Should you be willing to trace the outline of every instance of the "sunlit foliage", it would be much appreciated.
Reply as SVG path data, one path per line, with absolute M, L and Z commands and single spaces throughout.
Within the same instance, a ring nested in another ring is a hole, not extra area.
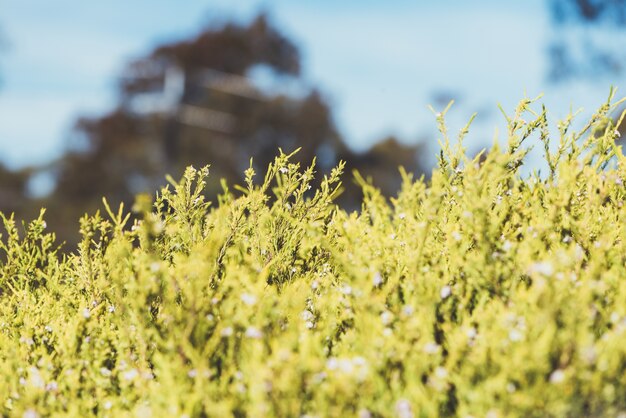
M 54 235 L 47 232 L 43 214 L 20 231 L 11 217 L 4 217 L 5 232 L 0 245 L 0 408 L 3 416 L 273 417 L 398 417 L 615 416 L 626 413 L 626 246 L 624 225 L 626 160 L 615 142 L 617 131 L 610 113 L 616 107 L 611 98 L 580 131 L 570 127 L 573 116 L 558 124 L 557 135 L 550 134 L 547 112 L 530 99 L 522 101 L 513 115 L 506 116 L 506 140 L 476 158 L 467 157 L 461 140 L 468 128 L 462 129 L 458 140 L 448 138 L 443 112 L 436 115 L 442 132 L 440 162 L 428 183 L 404 172 L 402 190 L 390 202 L 357 173 L 364 195 L 361 211 L 349 213 L 335 206 L 343 163 L 326 176 L 318 189 L 308 187 L 316 175 L 313 166 L 303 169 L 282 152 L 260 178 L 251 167 L 245 173 L 245 184 L 224 191 L 216 202 L 207 202 L 203 193 L 209 168 L 188 168 L 183 178 L 153 196 L 138 196 L 132 220 L 122 206 L 81 219 L 82 241 L 76 254 L 58 255 Z M 524 141 L 536 141 L 545 148 L 547 173 L 520 175 L 528 150 Z

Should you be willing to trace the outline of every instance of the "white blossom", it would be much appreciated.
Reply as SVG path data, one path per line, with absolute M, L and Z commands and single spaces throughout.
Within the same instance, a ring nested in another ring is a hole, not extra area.
M 565 377 L 565 373 L 561 369 L 557 369 L 551 373 L 549 380 L 550 380 L 550 383 L 557 384 L 561 383 L 564 381 Z
M 445 299 L 450 296 L 451 292 L 451 287 L 447 285 L 440 290 L 440 295 L 441 299 Z
M 26 410 L 22 416 L 24 418 L 39 418 L 40 416 L 34 409 L 30 408 L 31 409 Z
M 402 309 L 402 313 L 407 317 L 408 317 L 412 316 L 414 312 L 414 308 L 410 305 L 405 305 Z
M 383 311 L 380 316 L 382 321 L 383 325 L 387 325 L 390 324 L 393 320 L 393 315 L 392 313 L 388 311 Z
M 466 334 L 468 338 L 473 339 L 477 336 L 477 332 L 476 328 L 472 327 L 471 327 L 467 330 Z
M 92 316 L 91 315 L 89 308 L 84 308 L 82 312 L 82 316 L 86 319 L 88 319 Z
M 123 377 L 125 380 L 130 381 L 134 380 L 137 376 L 138 378 L 139 372 L 134 368 L 124 372 Z
M 531 265 L 529 269 L 530 273 L 536 273 L 541 274 L 545 276 L 551 276 L 554 272 L 554 268 L 552 264 L 548 261 L 541 261 L 543 262 L 538 262 Z
M 349 285 L 346 285 L 342 286 L 341 290 L 340 290 L 342 294 L 347 295 L 351 295 L 352 293 L 352 289 Z
M 376 287 L 380 286 L 383 282 L 383 280 L 382 276 L 379 272 L 375 272 L 375 273 L 372 280 L 374 286 Z
M 311 311 L 307 310 L 303 310 L 301 314 L 301 318 L 305 321 L 312 321 L 315 319 L 314 315 Z
M 424 345 L 423 351 L 428 354 L 435 354 L 439 352 L 440 348 L 441 347 L 437 344 L 433 342 L 430 342 Z
M 249 306 L 252 306 L 256 304 L 257 300 L 256 296 L 252 294 L 248 293 L 244 293 L 241 295 L 241 299 L 243 303 Z
M 411 405 L 409 401 L 405 399 L 401 399 L 396 402 L 395 406 L 395 410 L 398 417 L 399 418 L 413 418 L 414 416 L 413 414 Z
M 245 332 L 245 336 L 252 339 L 258 339 L 262 338 L 262 331 L 255 327 L 248 327 Z
M 520 330 L 514 329 L 509 332 L 509 339 L 513 342 L 517 342 L 522 340 L 523 338 L 523 334 L 519 331 Z
M 363 408 L 359 410 L 358 414 L 358 418 L 371 418 L 372 416 L 369 410 Z

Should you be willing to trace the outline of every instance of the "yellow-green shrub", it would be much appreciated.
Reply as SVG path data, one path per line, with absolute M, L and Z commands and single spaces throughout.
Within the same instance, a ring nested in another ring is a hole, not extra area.
M 626 251 L 623 202 L 626 160 L 614 142 L 618 132 L 608 113 L 615 107 L 610 99 L 579 132 L 570 128 L 572 116 L 559 124 L 559 143 L 551 150 L 545 109 L 534 113 L 532 100 L 524 100 L 507 122 L 506 143 L 477 158 L 467 158 L 461 141 L 453 147 L 448 139 L 442 115 L 437 115 L 443 136 L 440 162 L 428 183 L 403 172 L 404 183 L 397 197 L 388 202 L 372 185 L 357 175 L 365 193 L 361 212 L 347 213 L 333 205 L 343 165 L 327 176 L 318 191 L 308 191 L 314 167 L 302 171 L 282 153 L 256 186 L 249 168 L 245 185 L 231 192 L 228 187 L 213 206 L 204 200 L 203 188 L 208 169 L 188 169 L 182 180 L 163 190 L 153 199 L 140 195 L 134 208 L 137 220 L 131 222 L 122 209 L 81 219 L 82 241 L 76 254 L 59 255 L 53 235 L 46 232 L 43 214 L 20 235 L 13 219 L 4 217 L 6 232 L 0 244 L 0 408 L 3 416 L 276 417 L 320 416 L 399 417 L 616 416 L 626 410 Z M 533 135 L 546 146 L 548 174 L 521 176 L 518 171 L 527 152 L 520 144 Z

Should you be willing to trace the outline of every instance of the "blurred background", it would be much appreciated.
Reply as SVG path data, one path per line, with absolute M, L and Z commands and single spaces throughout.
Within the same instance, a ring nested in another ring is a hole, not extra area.
M 489 147 L 504 121 L 496 105 L 512 110 L 521 97 L 543 94 L 554 123 L 573 109 L 584 108 L 582 120 L 606 99 L 611 85 L 622 86 L 626 78 L 626 0 L 499 0 L 383 1 L 213 0 L 179 2 L 160 0 L 85 2 L 75 0 L 0 0 L 0 211 L 28 220 L 46 206 L 48 223 L 70 250 L 77 240 L 79 216 L 101 209 L 103 195 L 114 205 L 123 202 L 130 206 L 136 193 L 153 192 L 165 183 L 166 172 L 178 179 L 186 166 L 211 164 L 210 195 L 220 192 L 220 177 L 239 184 L 252 156 L 260 174 L 281 148 L 286 152 L 302 147 L 297 159 L 308 164 L 316 155 L 319 174 L 327 172 L 340 160 L 347 161 L 348 173 L 344 178 L 345 190 L 338 203 L 349 209 L 358 209 L 361 196 L 350 178 L 352 168 L 372 178 L 387 196 L 395 193 L 400 183 L 397 166 L 428 177 L 438 152 L 436 122 L 427 105 L 441 111 L 451 99 L 456 100 L 448 118 L 452 132 L 461 128 L 475 111 L 479 114 L 465 143 L 472 154 Z

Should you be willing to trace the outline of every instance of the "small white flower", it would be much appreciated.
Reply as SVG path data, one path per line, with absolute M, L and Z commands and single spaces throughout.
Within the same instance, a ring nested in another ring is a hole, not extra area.
M 610 319 L 610 322 L 614 324 L 618 322 L 620 319 L 620 315 L 616 312 L 612 312 L 609 319 Z
M 474 339 L 477 335 L 478 334 L 476 328 L 472 327 L 471 327 L 467 330 L 466 334 L 469 339 Z
M 485 417 L 486 418 L 499 418 L 499 415 L 497 411 L 493 409 L 492 409 L 488 411 Z
M 388 311 L 383 311 L 380 316 L 382 321 L 383 325 L 387 325 L 391 323 L 393 321 L 393 317 L 394 317 L 392 313 Z
M 24 418 L 39 418 L 40 416 L 34 409 L 30 408 L 31 409 L 26 410 L 22 416 Z
M 318 289 L 319 287 L 319 281 L 315 280 L 313 280 L 313 282 L 311 284 L 311 289 L 314 290 Z
M 402 313 L 407 317 L 408 317 L 412 316 L 414 312 L 414 308 L 410 305 L 405 305 L 402 309 Z
M 305 321 L 313 321 L 314 319 L 314 315 L 312 312 L 308 310 L 304 310 L 301 314 L 301 318 Z
M 88 319 L 92 316 L 91 315 L 89 308 L 84 308 L 82 312 L 82 316 L 86 319 Z
M 368 410 L 364 408 L 362 409 L 360 409 L 358 413 L 358 418 L 371 418 L 372 416 L 369 410 Z
M 509 332 L 509 339 L 513 342 L 517 342 L 522 340 L 523 338 L 523 334 L 519 331 L 520 330 L 514 329 Z
M 411 405 L 409 401 L 405 399 L 401 399 L 396 402 L 395 406 L 395 410 L 398 417 L 399 418 L 413 418 L 413 414 Z
M 508 252 L 512 247 L 512 243 L 510 241 L 506 240 L 505 240 L 502 246 L 503 251 Z
M 445 379 L 448 375 L 448 374 L 447 370 L 443 367 L 440 366 L 435 369 L 435 376 L 440 379 Z
M 224 337 L 228 337 L 233 335 L 233 328 L 229 326 L 229 327 L 224 328 L 221 332 L 221 336 Z
M 451 287 L 447 285 L 440 290 L 440 295 L 441 299 L 445 299 L 451 295 Z
M 380 273 L 379 272 L 375 272 L 375 273 L 372 280 L 374 286 L 376 287 L 380 286 L 383 282 L 383 279 Z
M 281 167 L 279 170 L 280 172 L 284 174 L 288 173 L 288 169 L 285 167 Z
M 154 273 L 158 272 L 159 271 L 161 267 L 161 263 L 155 261 L 150 264 L 150 270 Z
M 197 378 L 197 370 L 195 369 L 190 369 L 187 374 L 189 378 L 194 379 L 196 376 Z
M 50 333 L 54 330 L 53 329 L 51 326 L 47 325 L 44 327 L 45 331 L 46 331 Z
M 114 313 L 115 311 L 116 310 L 114 305 L 109 305 L 107 310 L 108 310 L 109 313 Z
M 363 367 L 367 366 L 367 362 L 365 358 L 361 356 L 355 356 L 352 360 L 355 366 L 356 365 L 358 367 Z
M 112 407 L 112 402 L 108 400 L 103 404 L 103 408 L 106 410 L 110 410 Z
M 111 376 L 112 372 L 108 368 L 104 367 L 103 367 L 101 368 L 100 369 L 100 373 L 104 376 L 106 377 Z
M 350 286 L 346 285 L 344 285 L 340 290 L 342 294 L 347 295 L 351 295 L 352 293 L 352 288 Z
M 42 225 L 43 229 L 46 229 L 47 228 L 47 224 L 46 221 L 42 221 Z
M 391 328 L 387 327 L 383 329 L 383 336 L 387 337 L 391 337 L 393 334 L 393 330 Z
M 40 373 L 39 369 L 35 367 L 30 367 L 29 370 L 29 382 L 31 386 L 42 389 L 45 387 L 45 383 L 43 378 Z
M 256 296 L 252 294 L 248 293 L 244 293 L 241 295 L 241 299 L 243 303 L 249 306 L 252 306 L 256 304 L 257 300 Z
M 514 383 L 509 382 L 506 387 L 507 392 L 510 393 L 514 393 L 516 391 L 516 387 Z
M 245 332 L 245 336 L 252 339 L 259 339 L 263 337 L 262 331 L 255 327 L 248 327 Z
M 403 212 L 399 214 L 398 215 L 399 219 L 403 220 L 404 219 L 406 218 L 406 214 Z
M 452 231 L 452 236 L 454 240 L 458 242 L 459 241 L 462 239 L 462 235 L 458 231 L 454 231 L 453 233 Z
M 29 346 L 35 345 L 34 344 L 34 340 L 32 338 L 28 337 L 21 337 L 20 340 L 20 342 L 25 344 Z
M 545 276 L 551 276 L 554 272 L 554 268 L 553 266 L 550 262 L 546 261 L 542 261 L 544 262 L 539 262 L 535 263 L 530 266 L 529 271 L 532 273 L 536 273 L 541 274 Z
M 563 382 L 565 378 L 565 374 L 562 369 L 558 369 L 554 371 L 553 371 L 550 376 L 549 381 L 554 384 L 558 384 Z
M 596 361 L 597 356 L 597 352 L 593 346 L 587 346 L 582 348 L 581 352 L 581 356 L 587 363 L 592 364 Z
M 135 378 L 139 376 L 139 373 L 136 368 L 135 370 L 134 368 L 124 372 L 123 377 L 125 380 L 130 381 L 134 380 Z
M 437 344 L 433 342 L 430 342 L 424 345 L 423 351 L 428 354 L 435 354 L 439 352 L 440 348 L 441 347 Z

